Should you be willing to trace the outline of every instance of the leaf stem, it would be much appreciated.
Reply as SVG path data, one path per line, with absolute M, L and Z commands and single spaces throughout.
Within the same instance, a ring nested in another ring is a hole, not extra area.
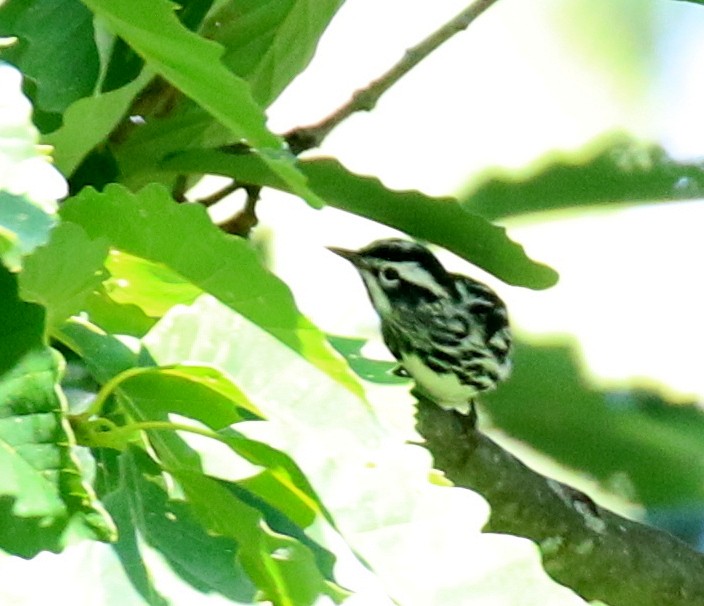
M 136 422 L 121 426 L 111 430 L 111 432 L 119 434 L 122 433 L 129 433 L 139 431 L 155 430 L 172 431 L 180 431 L 187 432 L 203 436 L 227 444 L 227 440 L 210 429 L 205 429 L 194 426 L 166 421 L 145 421 L 141 422 Z
M 154 371 L 154 367 L 136 367 L 124 371 L 115 376 L 105 383 L 89 406 L 84 412 L 77 416 L 84 419 L 88 419 L 94 416 L 99 416 L 106 401 L 122 382 L 137 375 Z
M 451 37 L 464 30 L 478 17 L 499 0 L 477 0 L 418 44 L 408 49 L 401 60 L 385 73 L 362 89 L 357 90 L 347 102 L 326 118 L 317 124 L 295 128 L 284 136 L 292 152 L 297 155 L 306 150 L 320 146 L 323 141 L 332 130 L 351 115 L 359 111 L 369 111 L 373 109 L 382 95 L 406 74 Z

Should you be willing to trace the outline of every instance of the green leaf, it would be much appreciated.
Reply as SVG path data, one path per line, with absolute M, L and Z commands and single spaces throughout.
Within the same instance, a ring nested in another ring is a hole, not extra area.
M 171 154 L 164 158 L 158 165 L 161 170 L 178 173 L 213 174 L 227 176 L 248 183 L 271 187 L 285 191 L 289 191 L 285 182 L 277 175 L 257 156 L 245 150 L 243 153 L 226 153 L 217 149 L 193 149 Z
M 58 387 L 59 375 L 59 355 L 48 348 L 40 346 L 31 350 L 10 370 L 0 377 L 0 499 L 5 515 L 0 534 L 0 546 L 5 550 L 28 558 L 43 550 L 58 551 L 64 546 L 67 531 L 102 540 L 114 540 L 115 532 L 111 521 L 84 480 L 72 452 L 75 442 L 65 418 L 67 406 Z
M 18 297 L 17 275 L 11 273 L 0 264 L 0 316 L 2 320 L 0 328 L 0 375 L 11 369 L 30 351 L 43 345 L 45 311 L 41 306 L 23 301 Z
M 362 389 L 349 372 L 345 363 L 333 353 L 322 333 L 300 314 L 286 285 L 262 267 L 253 248 L 244 240 L 224 234 L 210 220 L 201 205 L 177 205 L 162 187 L 154 185 L 134 194 L 119 186 L 111 185 L 102 194 L 88 188 L 65 203 L 61 209 L 62 219 L 80 224 L 92 238 L 106 237 L 114 247 L 139 257 L 163 264 L 263 328 L 357 394 L 362 394 Z
M 170 498 L 163 485 L 158 468 L 145 453 L 134 447 L 120 455 L 120 489 L 106 497 L 105 503 L 118 525 L 120 539 L 115 548 L 125 568 L 142 594 L 151 603 L 167 604 L 163 597 L 159 598 L 151 578 L 157 574 L 143 546 L 145 542 L 158 551 L 181 578 L 203 593 L 217 592 L 238 603 L 253 603 L 256 589 L 237 559 L 239 545 L 231 539 L 209 535 L 199 522 L 186 502 Z
M 328 340 L 337 351 L 346 358 L 352 370 L 362 378 L 368 381 L 381 384 L 407 384 L 411 379 L 393 373 L 399 367 L 398 363 L 367 358 L 362 355 L 361 351 L 368 341 L 364 339 L 328 335 Z
M 55 332 L 57 338 L 84 360 L 88 369 L 97 382 L 102 384 L 106 383 L 119 374 L 139 365 L 139 356 L 123 342 L 114 336 L 107 334 L 94 325 L 82 319 L 75 317 L 70 319 Z
M 16 196 L 4 191 L 0 191 L 0 253 L 3 262 L 9 269 L 18 270 L 22 264 L 22 258 L 38 247 L 46 243 L 49 238 L 50 233 L 56 222 L 55 216 L 47 213 L 29 200 L 23 196 Z
M 203 366 L 173 365 L 175 366 L 131 369 L 115 378 L 121 390 L 127 390 L 132 398 L 145 404 L 146 408 L 139 413 L 142 419 L 165 419 L 171 412 L 200 421 L 209 427 L 218 430 L 245 419 L 255 419 L 262 415 L 240 390 L 217 369 Z
M 309 180 L 311 188 L 329 204 L 336 207 L 401 230 L 416 238 L 437 244 L 455 253 L 510 284 L 538 289 L 548 288 L 557 282 L 557 273 L 547 266 L 530 259 L 521 246 L 508 237 L 504 228 L 493 225 L 479 215 L 464 211 L 454 198 L 434 198 L 416 191 L 395 191 L 385 188 L 377 178 L 354 175 L 333 159 L 315 159 L 301 162 L 300 167 Z
M 222 62 L 250 84 L 254 98 L 264 107 L 270 105 L 283 90 L 308 64 L 312 58 L 320 37 L 344 0 L 232 0 L 223 5 L 210 16 L 204 28 L 204 33 L 226 48 Z
M 184 470 L 169 470 L 180 483 L 195 513 L 211 534 L 236 540 L 240 547 L 240 559 L 244 569 L 260 590 L 262 599 L 269 600 L 275 604 L 304 606 L 315 603 L 319 596 L 326 595 L 340 604 L 346 593 L 325 579 L 319 569 L 313 553 L 304 545 L 292 538 L 272 531 L 262 520 L 261 513 L 237 499 L 225 484 L 203 475 Z
M 201 105 L 230 129 L 240 138 L 248 141 L 256 148 L 280 148 L 280 140 L 265 129 L 265 119 L 261 110 L 252 99 L 247 85 L 225 68 L 221 62 L 222 47 L 191 32 L 180 23 L 174 13 L 175 5 L 165 0 L 155 0 L 146 6 L 139 0 L 125 0 L 119 3 L 114 3 L 107 0 L 85 0 L 85 4 L 95 13 L 100 16 L 112 31 L 126 41 L 139 54 L 144 57 L 150 67 Z
M 114 250 L 110 253 L 106 266 L 112 276 L 104 283 L 107 294 L 115 301 L 122 304 L 134 304 L 146 314 L 153 317 L 160 317 L 176 304 L 190 304 L 203 292 L 163 264 L 153 262 L 119 251 Z
M 20 276 L 21 292 L 24 299 L 42 304 L 47 310 L 47 323 L 48 331 L 54 329 L 71 315 L 80 311 L 88 296 L 98 287 L 105 277 L 103 265 L 109 250 L 105 239 L 91 240 L 80 226 L 70 223 L 63 223 L 52 231 L 49 243 L 35 252 L 26 260 L 24 270 Z
M 496 391 L 483 397 L 493 421 L 506 432 L 531 445 L 569 467 L 582 470 L 612 489 L 622 489 L 617 480 L 627 485 L 626 498 L 636 498 L 646 505 L 685 505 L 704 499 L 704 466 L 698 454 L 704 447 L 704 415 L 697 406 L 669 405 L 654 393 L 644 390 L 603 391 L 590 383 L 577 361 L 574 345 L 569 341 L 549 346 L 518 343 L 514 355 L 514 371 L 511 378 Z
M 166 0 L 154 0 L 146 7 L 141 0 L 124 0 L 118 3 L 107 0 L 83 0 L 87 5 L 106 22 L 113 32 L 129 43 L 131 47 L 147 61 L 148 66 L 196 102 L 239 138 L 254 148 L 266 164 L 288 184 L 292 192 L 307 200 L 312 206 L 322 206 L 322 202 L 307 188 L 304 176 L 295 168 L 295 158 L 284 148 L 282 139 L 266 129 L 264 111 L 254 102 L 248 84 L 231 72 L 221 63 L 222 47 L 214 42 L 201 38 L 180 24 L 173 11 L 174 5 Z
M 138 306 L 131 304 L 119 304 L 106 293 L 102 286 L 89 295 L 85 302 L 84 309 L 93 324 L 98 326 L 107 333 L 133 336 L 139 338 L 145 335 L 152 327 L 157 319 L 147 316 Z
M 104 141 L 123 117 L 136 96 L 150 80 L 152 75 L 145 70 L 138 78 L 118 89 L 77 100 L 65 111 L 61 127 L 43 138 L 43 142 L 54 147 L 54 160 L 57 167 L 66 177 L 70 177 L 92 149 Z
M 123 183 L 135 190 L 149 183 L 169 178 L 172 182 L 178 171 L 168 173 L 159 165 L 163 158 L 180 153 L 193 147 L 216 147 L 237 143 L 237 138 L 204 110 L 197 106 L 188 105 L 180 108 L 167 116 L 153 118 L 133 131 L 128 139 L 114 149 L 116 159 L 119 165 Z M 256 156 L 259 161 L 266 166 L 260 158 Z
M 553 151 L 520 171 L 493 169 L 479 176 L 461 197 L 461 202 L 466 209 L 492 220 L 528 213 L 630 203 L 658 202 L 704 198 L 704 170 L 699 163 L 683 163 L 673 160 L 662 147 L 637 141 L 621 134 L 612 134 L 597 139 L 581 149 L 570 152 Z
M 262 472 L 243 480 L 238 481 L 238 485 L 261 498 L 271 506 L 279 510 L 300 527 L 305 528 L 312 524 L 317 515 L 322 515 L 334 526 L 333 520 L 314 491 L 307 478 L 293 460 L 286 454 L 266 444 L 248 438 L 227 427 L 220 435 L 221 439 L 235 452 L 250 462 L 264 468 Z
M 84 322 L 72 320 L 62 328 L 62 340 L 82 357 L 96 378 L 118 394 L 131 417 L 137 421 L 166 421 L 169 414 L 174 413 L 194 419 L 217 431 L 244 419 L 252 419 L 262 415 L 235 385 L 221 373 L 213 368 L 181 365 L 162 367 L 144 367 L 130 366 L 130 362 L 136 364 L 137 360 L 124 353 L 124 346 L 113 337 L 98 334 Z M 298 525 L 307 527 L 318 514 L 332 520 L 298 466 L 286 455 L 275 449 L 231 431 L 216 435 L 218 440 L 228 446 L 235 454 L 264 469 L 261 473 L 243 483 L 247 489 L 282 511 Z M 153 432 L 155 442 L 168 456 L 183 447 L 165 431 Z M 185 464 L 185 453 L 173 459 Z
M 432 242 L 448 249 L 508 283 L 537 289 L 548 288 L 557 282 L 557 273 L 547 266 L 529 258 L 521 246 L 508 237 L 505 229 L 494 225 L 478 215 L 465 211 L 454 198 L 434 198 L 416 191 L 395 191 L 387 189 L 377 178 L 356 175 L 348 171 L 334 159 L 324 158 L 300 161 L 299 168 L 307 176 L 309 185 L 327 204 L 390 226 L 403 231 L 416 238 Z M 230 154 L 215 150 L 191 150 L 164 160 L 160 166 L 166 170 L 220 174 L 245 181 L 288 191 L 288 187 L 255 156 L 248 154 Z
M 94 36 L 92 15 L 79 0 L 42 0 L 38 2 L 27 0 L 11 0 L 0 7 L 0 36 L 17 36 L 21 43 L 0 53 L 0 58 L 6 58 L 17 66 L 36 83 L 37 92 L 34 99 L 37 106 L 47 112 L 60 113 L 74 101 L 91 93 L 98 77 L 99 61 Z
M 189 455 L 187 447 L 174 432 L 165 429 L 160 431 L 148 430 L 150 440 L 165 471 L 177 479 L 196 515 L 209 533 L 235 540 L 239 546 L 239 558 L 244 569 L 260 590 L 278 604 L 312 604 L 322 592 L 333 597 L 340 591 L 323 576 L 310 549 L 294 538 L 274 532 L 268 528 L 258 507 L 242 499 L 241 493 L 230 483 L 216 480 L 203 474 L 197 454 Z M 165 385 L 165 376 L 157 376 L 171 369 L 149 369 L 118 383 L 120 377 L 115 377 L 115 390 L 126 414 L 138 422 L 148 422 L 165 418 L 164 412 L 174 408 L 173 394 Z M 282 507 L 299 515 L 302 506 L 289 502 L 294 499 L 302 502 L 304 508 L 314 501 L 294 484 L 284 481 L 291 477 L 285 465 L 289 460 L 272 449 L 235 435 L 221 438 L 236 452 L 246 451 L 249 459 L 265 465 L 271 461 L 277 466 L 266 479 L 277 479 L 279 484 L 253 482 L 253 488 L 261 490 L 266 497 L 285 497 L 283 503 L 276 503 L 272 506 L 277 510 Z M 154 389 L 145 389 L 137 380 L 142 376 L 155 379 Z M 186 408 L 192 410 L 198 405 L 206 409 L 209 403 L 200 399 L 190 403 Z M 216 424 L 231 420 L 220 414 L 208 419 Z M 311 522 L 310 516 L 305 515 L 306 521 Z

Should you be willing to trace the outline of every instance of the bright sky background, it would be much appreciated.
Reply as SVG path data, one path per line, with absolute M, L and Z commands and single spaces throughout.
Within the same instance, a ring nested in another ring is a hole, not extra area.
M 413 71 L 382 99 L 374 112 L 355 115 L 332 133 L 319 153 L 335 155 L 354 172 L 379 175 L 390 188 L 416 188 L 432 194 L 455 193 L 475 173 L 489 166 L 522 167 L 552 148 L 576 149 L 596 136 L 616 128 L 666 144 L 673 153 L 686 158 L 704 155 L 702 64 L 704 60 L 704 8 L 684 2 L 629 0 L 544 0 L 533 2 L 503 0 Z M 615 378 L 645 377 L 666 383 L 678 393 L 704 393 L 704 377 L 699 350 L 704 339 L 704 292 L 699 261 L 704 258 L 701 227 L 704 223 L 704 207 L 699 202 L 646 207 L 511 227 L 510 232 L 535 258 L 552 264 L 562 274 L 559 286 L 541 293 L 496 284 L 509 305 L 515 325 L 535 335 L 569 331 L 578 336 L 589 364 L 600 376 Z M 466 0 L 348 0 L 324 37 L 314 62 L 270 110 L 270 127 L 279 132 L 319 120 L 399 59 L 403 52 L 465 6 Z M 275 269 L 291 286 L 302 309 L 327 331 L 344 334 L 359 331 L 374 336 L 377 322 L 355 272 L 333 256 L 320 253 L 324 245 L 359 247 L 392 231 L 331 209 L 313 211 L 295 198 L 268 192 L 259 206 L 263 228 L 274 235 Z M 454 269 L 490 281 L 483 273 L 448 254 L 441 257 Z M 645 20 L 652 13 L 652 24 L 633 23 L 634 15 Z

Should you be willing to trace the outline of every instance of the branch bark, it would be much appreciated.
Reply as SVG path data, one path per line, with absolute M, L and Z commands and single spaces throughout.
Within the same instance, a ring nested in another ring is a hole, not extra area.
M 435 50 L 454 35 L 466 29 L 478 17 L 499 0 L 477 0 L 414 47 L 408 49 L 401 60 L 385 73 L 365 87 L 356 91 L 347 102 L 326 118 L 316 124 L 297 128 L 284 135 L 292 152 L 297 155 L 306 150 L 318 147 L 332 130 L 351 115 L 359 111 L 371 111 L 376 105 L 382 95 L 412 69 Z
M 491 505 L 491 516 L 485 530 L 529 538 L 539 545 L 546 571 L 557 581 L 572 588 L 587 600 L 599 599 L 613 606 L 663 606 L 688 606 L 704 603 L 704 556 L 667 533 L 621 517 L 598 506 L 581 492 L 534 472 L 483 434 L 470 426 L 465 415 L 444 411 L 429 401 L 418 401 L 417 427 L 434 459 L 435 464 L 455 485 L 471 489 L 483 495 Z

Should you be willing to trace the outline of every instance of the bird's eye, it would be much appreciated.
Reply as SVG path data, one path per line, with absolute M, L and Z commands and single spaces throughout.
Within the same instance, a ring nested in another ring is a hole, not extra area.
M 380 272 L 380 280 L 382 285 L 389 286 L 394 286 L 398 284 L 400 279 L 400 275 L 397 269 L 393 267 L 383 267 Z

